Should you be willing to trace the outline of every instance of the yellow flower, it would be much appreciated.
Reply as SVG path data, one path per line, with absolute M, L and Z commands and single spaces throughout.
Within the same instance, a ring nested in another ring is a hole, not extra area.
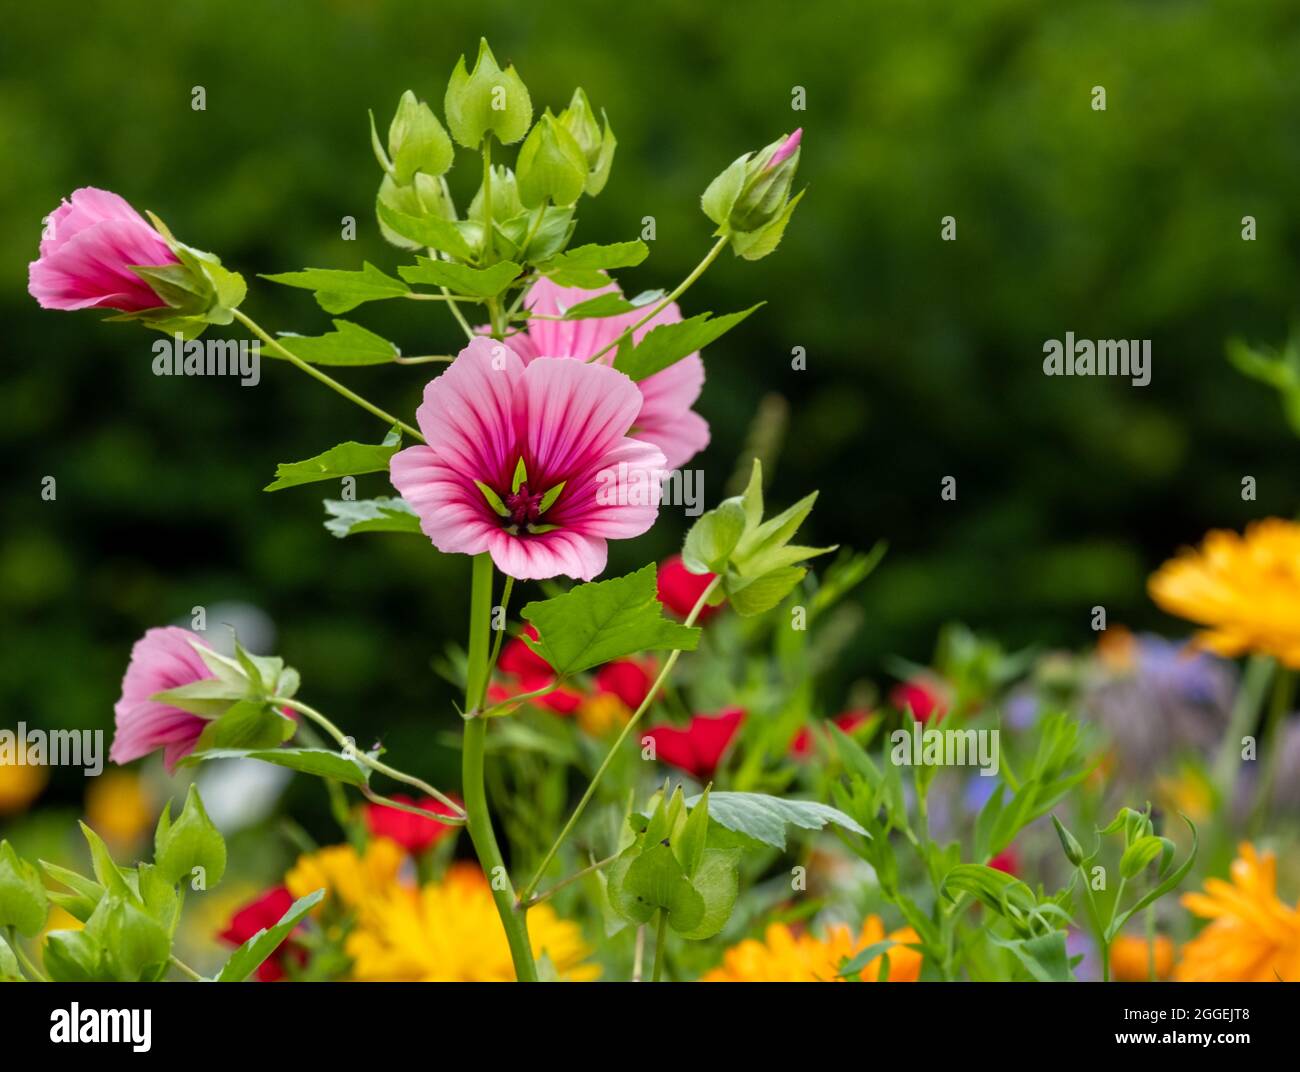
M 23 762 L 24 751 L 19 743 L 20 754 L 14 757 L 14 761 L 0 761 L 0 815 L 16 814 L 26 809 L 42 792 L 48 780 L 48 768 L 42 765 L 29 765 Z
M 1148 587 L 1152 598 L 1165 610 L 1208 627 L 1195 638 L 1202 647 L 1228 658 L 1247 653 L 1271 654 L 1291 668 L 1300 668 L 1300 524 L 1274 518 L 1249 524 L 1244 535 L 1220 529 L 1208 533 L 1200 550 L 1187 549 L 1165 564 L 1151 577 Z
M 821 982 L 836 981 L 841 964 L 861 950 L 885 939 L 884 925 L 878 916 L 867 917 L 856 941 L 849 926 L 841 924 L 830 927 L 824 940 L 807 933 L 796 934 L 785 924 L 775 923 L 768 926 L 763 941 L 746 939 L 726 952 L 721 966 L 705 974 L 703 982 Z M 889 981 L 916 982 L 919 976 L 922 958 L 921 954 L 900 944 L 886 951 L 890 961 Z M 876 981 L 881 967 L 881 958 L 875 958 L 858 973 L 862 981 Z M 920 939 L 910 927 L 890 933 L 889 939 L 899 943 L 915 943 Z
M 1184 763 L 1174 776 L 1158 776 L 1156 783 L 1157 798 L 1166 811 L 1181 813 L 1198 822 L 1208 817 L 1214 806 L 1216 799 L 1214 787 L 1200 768 Z
M 1112 942 L 1110 949 L 1111 976 L 1114 980 L 1122 982 L 1138 982 L 1149 981 L 1151 977 L 1150 953 L 1152 946 L 1145 938 L 1121 935 Z M 1159 980 L 1167 979 L 1173 966 L 1174 948 L 1172 940 L 1168 936 L 1158 935 L 1154 944 L 1155 978 Z
M 90 782 L 85 794 L 85 812 L 88 825 L 107 840 L 119 844 L 132 842 L 151 826 L 153 821 L 153 807 L 142 787 L 138 776 L 128 770 L 105 772 Z
M 369 842 L 362 857 L 349 845 L 330 846 L 301 857 L 285 877 L 285 885 L 296 899 L 324 887 L 330 896 L 349 909 L 361 908 L 395 887 L 405 853 L 397 843 L 387 838 L 376 838 Z
M 632 713 L 625 703 L 616 695 L 610 692 L 597 692 L 583 700 L 576 713 L 579 724 L 584 731 L 593 736 L 600 737 L 614 727 L 620 727 L 627 722 Z
M 475 865 L 464 863 L 451 866 L 442 881 L 417 890 L 395 887 L 363 905 L 357 927 L 346 941 L 346 952 L 354 959 L 353 977 L 361 981 L 446 981 L 461 982 L 512 981 L 515 977 L 509 947 L 486 880 Z M 599 974 L 599 967 L 584 963 L 591 953 L 576 924 L 558 918 L 549 904 L 539 904 L 528 913 L 528 927 L 534 956 L 546 956 L 562 978 L 577 980 L 593 979 Z
M 1231 869 L 1231 883 L 1212 878 L 1205 881 L 1205 893 L 1185 893 L 1181 902 L 1195 915 L 1212 920 L 1184 949 L 1173 976 L 1177 981 L 1261 982 L 1270 981 L 1300 981 L 1300 910 L 1283 903 L 1276 895 L 1276 859 L 1273 853 L 1258 854 L 1250 844 L 1242 843 Z

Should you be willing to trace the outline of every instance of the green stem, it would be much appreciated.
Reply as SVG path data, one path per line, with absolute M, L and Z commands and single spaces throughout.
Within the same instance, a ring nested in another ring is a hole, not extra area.
M 306 716 L 327 732 L 347 755 L 366 766 L 395 780 L 417 788 L 452 809 L 455 816 L 464 818 L 464 810 L 447 796 L 418 777 L 409 775 L 378 760 L 356 747 L 354 739 L 348 736 L 320 712 L 296 699 L 276 697 L 269 702 L 278 706 L 286 706 Z M 437 817 L 434 813 L 420 812 L 431 817 Z
M 492 211 L 491 184 L 492 177 L 491 164 L 491 147 L 492 135 L 488 133 L 484 135 L 482 155 L 483 159 L 483 196 L 484 248 L 486 265 L 493 262 L 494 230 Z
M 391 426 L 395 425 L 408 435 L 421 442 L 425 441 L 424 436 L 415 428 L 381 409 L 294 354 L 240 310 L 236 309 L 232 315 L 274 351 L 300 369 L 352 402 Z
M 607 866 L 616 860 L 620 854 L 617 853 L 602 860 L 595 862 L 555 884 L 547 890 L 534 895 L 521 907 L 528 909 L 548 899 L 562 889 Z
M 657 927 L 655 953 L 652 975 L 652 982 L 660 982 L 665 957 L 664 955 L 666 932 L 667 914 L 660 908 Z
M 44 982 L 50 982 L 49 978 L 31 961 L 24 949 L 17 935 L 15 926 L 10 925 L 5 928 L 8 940 L 8 944 L 22 966 L 32 977 L 35 981 Z
M 403 365 L 416 365 L 432 363 L 449 363 L 455 360 L 455 357 L 444 355 L 424 355 L 408 357 L 403 357 L 399 355 L 393 358 L 394 362 Z
M 1266 724 L 1259 745 L 1260 752 L 1267 752 L 1258 786 L 1256 799 L 1250 822 L 1249 833 L 1253 838 L 1258 835 L 1267 816 L 1282 757 L 1286 716 L 1291 709 L 1295 695 L 1296 681 L 1296 672 L 1279 663 Z
M 494 638 L 485 681 L 490 682 L 498 660 L 505 631 L 506 620 L 514 583 L 514 578 L 507 575 L 501 597 L 501 628 L 496 630 Z
M 177 968 L 192 981 L 199 982 L 205 981 L 203 976 L 194 969 L 186 964 L 174 955 L 170 955 L 170 963 Z
M 702 260 L 680 284 L 647 314 L 590 358 L 588 362 L 594 362 L 618 345 L 623 339 L 632 335 L 685 293 L 704 273 L 730 241 L 730 236 L 724 236 L 718 240 Z
M 1218 797 L 1225 807 L 1230 805 L 1237 774 L 1241 761 L 1242 740 L 1255 724 L 1274 664 L 1270 657 L 1257 655 L 1250 658 L 1234 701 L 1229 723 L 1214 762 L 1212 778 Z
M 625 725 L 592 778 L 578 804 L 521 894 L 521 898 L 526 901 L 535 890 L 549 865 L 563 843 L 572 831 L 582 813 L 592 798 L 598 784 L 633 728 L 647 710 L 672 670 L 681 653 L 681 649 L 673 649 L 669 655 L 659 673 L 641 703 Z M 721 580 L 716 576 L 701 594 L 684 623 L 691 627 Z
M 465 724 L 462 755 L 462 790 L 465 800 L 468 832 L 483 871 L 489 882 L 496 907 L 504 928 L 518 981 L 535 982 L 538 976 L 527 931 L 525 911 L 516 907 L 519 900 L 510 881 L 492 825 L 485 792 L 484 763 L 487 721 L 480 717 L 470 717 Z M 483 553 L 473 557 L 473 567 L 465 710 L 472 714 L 481 705 L 487 682 L 493 566 L 489 554 Z

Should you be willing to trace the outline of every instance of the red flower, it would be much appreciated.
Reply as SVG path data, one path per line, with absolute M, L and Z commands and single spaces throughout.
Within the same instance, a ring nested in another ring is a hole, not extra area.
M 700 780 L 706 780 L 713 775 L 728 746 L 738 730 L 745 714 L 742 709 L 733 707 L 725 710 L 715 717 L 694 716 L 685 730 L 663 725 L 647 731 L 646 736 L 654 740 L 658 760 L 679 768 Z
M 595 684 L 597 692 L 610 693 L 618 697 L 630 710 L 635 711 L 645 699 L 651 688 L 655 666 L 652 660 L 639 661 L 631 659 L 621 659 L 603 665 L 595 672 Z
M 287 888 L 281 886 L 273 888 L 235 912 L 228 927 L 218 935 L 221 939 L 238 948 L 263 929 L 268 929 L 278 923 L 294 902 L 294 898 Z M 274 953 L 259 966 L 256 972 L 257 978 L 264 982 L 280 981 L 286 974 L 284 963 L 286 957 L 291 955 L 299 966 L 307 962 L 307 951 L 293 944 L 291 936 L 280 944 Z
M 812 755 L 813 747 L 812 728 L 807 726 L 800 729 L 793 740 L 790 747 L 790 754 L 797 759 L 805 759 Z M 830 720 L 845 733 L 850 733 L 857 727 L 865 723 L 871 716 L 871 712 L 852 710 L 843 713 Z
M 372 836 L 388 838 L 396 842 L 413 855 L 421 853 L 443 837 L 454 831 L 456 827 L 410 812 L 380 804 L 371 803 L 366 806 L 366 822 Z M 391 799 L 438 814 L 453 815 L 452 809 L 429 795 L 417 800 L 403 794 L 392 794 Z
M 926 723 L 933 716 L 938 723 L 948 712 L 948 704 L 936 686 L 919 678 L 896 685 L 890 693 L 890 702 L 901 711 L 910 710 L 919 722 Z
M 555 679 L 554 672 L 548 663 L 531 649 L 520 636 L 511 639 L 504 645 L 497 664 L 498 670 L 516 680 L 490 684 L 487 694 L 488 701 L 493 704 L 501 703 L 523 694 L 537 691 L 550 685 Z M 581 704 L 582 694 L 567 688 L 559 688 L 527 702 L 546 707 L 560 714 L 571 714 Z M 524 627 L 521 634 L 535 640 L 539 637 L 536 629 L 530 624 Z
M 1019 862 L 1018 854 L 1013 847 L 1008 847 L 988 861 L 987 866 L 1014 876 L 1019 874 Z
M 706 588 L 715 577 L 713 573 L 698 574 L 690 572 L 685 566 L 679 554 L 666 559 L 658 568 L 657 575 L 658 598 L 665 607 L 682 618 L 687 617 Z M 705 605 L 696 619 L 701 624 L 721 610 L 721 606 L 712 607 Z

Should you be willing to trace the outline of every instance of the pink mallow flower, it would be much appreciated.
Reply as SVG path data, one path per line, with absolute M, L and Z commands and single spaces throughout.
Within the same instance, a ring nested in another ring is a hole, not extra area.
M 664 455 L 657 446 L 627 437 L 641 407 L 641 396 L 632 380 L 605 365 L 538 356 L 526 364 L 509 344 L 480 337 L 465 347 L 443 374 L 428 384 L 415 418 L 428 443 L 398 452 L 390 462 L 390 480 L 419 517 L 422 530 L 442 553 L 489 554 L 499 569 L 518 579 L 540 580 L 562 575 L 588 581 L 605 569 L 608 539 L 634 538 L 649 529 L 657 516 Z
M 46 218 L 38 259 L 29 265 L 29 291 L 43 308 L 73 310 L 95 307 L 134 312 L 163 306 L 167 303 L 129 266 L 160 266 L 179 262 L 161 235 L 118 194 L 86 186 L 75 191 Z
M 215 676 L 192 645 L 209 646 L 194 633 L 177 626 L 150 628 L 133 647 L 130 661 L 123 680 L 122 695 L 114 707 L 116 730 L 110 753 L 111 762 L 124 764 L 162 748 L 166 767 L 170 773 L 180 760 L 191 752 L 208 721 L 200 716 L 152 699 L 155 694 Z
M 709 443 L 709 424 L 691 408 L 700 395 L 704 381 L 704 367 L 698 351 L 636 383 L 642 400 L 630 436 L 652 443 L 663 451 L 667 470 L 680 468 Z M 531 320 L 526 331 L 511 337 L 509 343 L 526 363 L 539 356 L 576 358 L 585 362 L 606 347 L 644 315 L 642 310 L 611 317 L 571 320 Z M 525 298 L 525 306 L 535 314 L 558 317 L 567 309 L 601 294 L 622 292 L 615 282 L 596 290 L 561 287 L 545 277 L 533 284 Z M 679 305 L 670 304 L 631 336 L 638 344 L 653 327 L 682 321 Z M 616 347 L 599 359 L 606 364 L 613 364 Z

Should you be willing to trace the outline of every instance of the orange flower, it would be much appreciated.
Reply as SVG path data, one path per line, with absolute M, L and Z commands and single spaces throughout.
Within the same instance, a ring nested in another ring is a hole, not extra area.
M 1286 905 L 1276 896 L 1276 859 L 1273 853 L 1258 854 L 1249 843 L 1239 845 L 1239 856 L 1231 866 L 1231 882 L 1213 878 L 1205 880 L 1205 892 L 1184 894 L 1181 902 L 1194 914 L 1212 921 L 1183 949 L 1182 957 L 1173 974 L 1177 981 L 1212 981 L 1235 982 L 1300 981 L 1300 910 Z
M 1151 977 L 1150 953 L 1153 946 L 1144 938 L 1120 935 L 1114 940 L 1110 947 L 1111 978 L 1121 982 L 1136 982 L 1149 981 Z M 1155 979 L 1166 980 L 1172 970 L 1174 958 L 1174 945 L 1169 937 L 1161 935 L 1156 937 L 1154 945 Z
M 762 941 L 747 939 L 725 952 L 723 964 L 704 975 L 702 982 L 839 982 L 842 965 L 860 951 L 885 939 L 884 925 L 877 915 L 868 916 L 856 941 L 849 926 L 840 924 L 829 927 L 825 939 L 818 939 L 806 932 L 796 933 L 785 924 L 775 923 L 768 926 Z M 917 943 L 920 939 L 910 927 L 890 933 L 889 940 L 899 943 L 885 952 L 890 961 L 889 982 L 915 982 L 919 978 L 922 955 L 902 943 Z M 873 982 L 878 979 L 882 960 L 878 956 L 859 971 L 861 981 Z
M 1300 668 L 1300 539 L 1300 524 L 1274 518 L 1251 523 L 1243 535 L 1222 529 L 1209 532 L 1199 550 L 1186 549 L 1151 576 L 1148 586 L 1152 598 L 1166 611 L 1209 627 L 1196 636 L 1197 644 L 1226 658 L 1252 652 L 1271 655 L 1293 668 Z

